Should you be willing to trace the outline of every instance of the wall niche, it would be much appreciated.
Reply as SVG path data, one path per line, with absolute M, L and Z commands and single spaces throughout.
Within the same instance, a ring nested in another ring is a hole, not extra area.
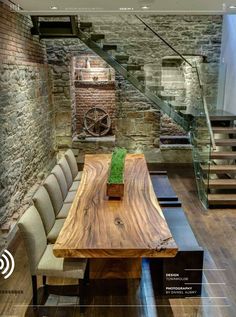
M 91 54 L 82 54 L 78 57 L 74 57 L 73 66 L 73 77 L 75 96 L 75 123 L 76 130 L 74 134 L 74 139 L 89 138 L 97 137 L 98 138 L 113 136 L 115 133 L 115 108 L 116 102 L 115 79 L 115 71 L 97 55 L 89 53 Z

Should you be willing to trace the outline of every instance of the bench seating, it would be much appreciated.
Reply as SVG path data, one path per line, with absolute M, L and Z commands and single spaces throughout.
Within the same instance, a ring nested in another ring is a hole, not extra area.
M 150 171 L 150 175 L 154 191 L 161 207 L 181 207 L 181 203 L 178 198 L 171 185 L 168 178 L 167 173 L 166 171 Z
M 171 207 L 167 208 L 163 208 L 163 213 L 173 236 L 180 250 L 174 258 L 152 259 L 150 261 L 150 266 L 153 283 L 158 294 L 164 296 L 177 298 L 186 297 L 192 297 L 201 296 L 202 286 L 202 275 L 204 251 L 199 245 L 196 239 L 185 214 L 182 208 L 176 208 Z

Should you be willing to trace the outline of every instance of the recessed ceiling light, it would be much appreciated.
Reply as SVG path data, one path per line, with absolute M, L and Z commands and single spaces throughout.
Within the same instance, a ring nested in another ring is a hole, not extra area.
M 236 9 L 236 5 L 232 5 L 228 7 L 231 9 Z
M 130 7 L 125 8 L 127 7 L 121 7 L 123 8 L 119 8 L 119 10 L 124 11 L 130 11 L 131 9 L 131 11 L 135 9 Z
M 53 10 L 57 10 L 59 8 L 56 6 L 51 6 L 50 9 Z
M 140 8 L 144 10 L 145 10 L 149 9 L 149 6 L 145 5 Z

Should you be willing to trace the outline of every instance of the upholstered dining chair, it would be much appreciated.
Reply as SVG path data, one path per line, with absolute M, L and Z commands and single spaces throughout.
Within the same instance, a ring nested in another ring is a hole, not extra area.
M 63 171 L 67 182 L 69 192 L 70 191 L 77 191 L 78 187 L 79 187 L 80 181 L 74 181 L 71 169 L 67 160 L 65 156 L 58 161 L 58 163 L 61 167 Z
M 50 197 L 45 187 L 44 186 L 40 186 L 38 190 L 36 192 L 33 197 L 33 202 L 39 213 L 41 217 L 45 230 L 47 237 L 48 242 L 52 243 L 56 243 L 55 242 L 62 227 L 64 223 L 65 219 L 56 219 L 55 213 L 53 207 Z
M 43 276 L 44 287 L 47 287 L 46 280 L 47 276 L 53 277 L 79 279 L 79 286 L 80 306 L 82 311 L 84 307 L 84 303 L 85 283 L 87 283 L 89 278 L 89 267 L 86 259 L 67 259 L 55 257 L 53 253 L 53 244 L 47 245 L 47 239 L 41 218 L 35 206 L 30 206 L 20 219 L 18 223 L 18 227 L 23 238 L 23 239 L 28 257 L 32 279 L 33 297 L 33 304 L 35 307 L 38 303 L 37 292 L 37 275 Z
M 63 156 L 58 162 L 58 164 L 62 169 L 65 176 L 68 188 L 69 189 L 72 185 L 73 183 L 73 179 L 69 164 L 68 163 L 65 157 Z
M 56 218 L 57 219 L 63 219 L 67 217 L 69 210 L 71 206 L 71 203 L 64 203 L 62 193 L 59 184 L 55 175 L 54 174 L 50 174 L 45 180 L 43 185 L 46 189 L 50 197 L 54 210 Z
M 61 189 L 62 194 L 64 202 L 65 203 L 72 203 L 75 197 L 76 193 L 76 191 L 69 191 L 65 176 L 63 171 L 60 165 L 56 165 L 52 170 L 51 173 L 55 175 L 58 181 L 59 185 Z
M 77 162 L 74 154 L 72 150 L 70 149 L 68 149 L 65 153 L 65 157 L 69 165 L 72 175 L 74 181 L 80 181 L 82 176 L 82 171 L 79 171 L 78 168 Z

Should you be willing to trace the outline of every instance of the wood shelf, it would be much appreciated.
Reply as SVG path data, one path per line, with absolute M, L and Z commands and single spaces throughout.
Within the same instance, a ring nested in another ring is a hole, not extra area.
M 91 80 L 74 80 L 74 83 L 75 87 L 88 86 L 96 86 L 113 85 L 114 87 L 115 83 L 115 80 L 108 80 L 104 81 L 100 80 L 95 81 Z
M 112 68 L 108 67 L 110 68 L 103 67 L 105 68 L 97 68 L 93 67 L 87 68 L 81 68 L 75 67 L 74 70 L 79 70 L 91 72 L 96 71 L 110 71 L 108 70 L 112 71 Z

